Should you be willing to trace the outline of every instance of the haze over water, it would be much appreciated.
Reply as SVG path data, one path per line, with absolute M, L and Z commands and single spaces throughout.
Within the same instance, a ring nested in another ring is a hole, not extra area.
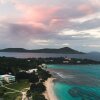
M 58 100 L 100 100 L 100 65 L 49 65 L 50 70 L 51 72 L 57 79 L 54 84 L 54 89 L 55 93 L 58 98 Z
M 87 59 L 97 60 L 100 61 L 100 53 L 96 54 L 97 55 L 91 54 L 86 53 L 88 54 L 63 54 L 49 53 L 25 53 L 11 52 L 0 52 L 0 56 L 3 57 L 1 56 L 9 57 L 22 58 L 41 58 L 39 57 L 43 58 L 54 57 L 65 57 L 74 58 Z

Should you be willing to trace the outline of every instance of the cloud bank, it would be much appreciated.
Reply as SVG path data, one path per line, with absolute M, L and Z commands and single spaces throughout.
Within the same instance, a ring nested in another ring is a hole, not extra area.
M 100 46 L 98 46 L 100 41 L 99 39 L 100 37 L 100 5 L 99 0 L 89 0 L 76 0 L 78 1 L 72 0 L 68 0 L 70 1 L 64 0 L 40 0 L 36 1 L 30 0 L 0 0 L 0 48 L 11 47 L 22 47 L 32 49 L 36 48 L 55 47 L 59 47 L 68 46 L 73 47 L 73 48 L 87 51 L 91 50 L 92 45 L 94 48 L 100 50 Z

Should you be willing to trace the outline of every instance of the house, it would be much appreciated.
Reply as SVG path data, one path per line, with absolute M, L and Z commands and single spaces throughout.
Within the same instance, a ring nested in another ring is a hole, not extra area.
M 2 79 L 7 82 L 10 83 L 10 82 L 14 82 L 15 80 L 15 76 L 6 74 L 5 75 L 1 75 Z
M 30 70 L 26 71 L 26 73 L 30 73 L 30 74 L 34 72 L 37 73 L 37 69 L 28 69 Z
M 80 64 L 81 62 L 82 61 L 77 61 L 77 64 Z
M 71 58 L 65 58 L 65 60 L 71 61 Z
M 42 68 L 42 65 L 38 65 L 38 67 Z
M 43 62 L 42 67 L 43 69 L 47 69 L 47 64 L 44 64 Z
M 68 65 L 69 61 L 63 61 L 63 63 L 67 63 Z

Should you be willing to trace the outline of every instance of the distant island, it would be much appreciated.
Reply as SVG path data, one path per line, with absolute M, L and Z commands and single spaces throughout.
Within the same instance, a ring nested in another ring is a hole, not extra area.
M 23 48 L 9 48 L 1 49 L 0 52 L 20 52 L 23 53 L 21 52 L 25 53 L 23 52 L 28 53 L 56 53 L 61 54 L 59 53 L 66 54 L 83 54 L 83 52 L 80 52 L 71 48 L 67 47 L 62 47 L 64 48 L 55 49 L 51 48 L 53 49 L 49 48 L 41 49 L 32 50 L 28 50 Z

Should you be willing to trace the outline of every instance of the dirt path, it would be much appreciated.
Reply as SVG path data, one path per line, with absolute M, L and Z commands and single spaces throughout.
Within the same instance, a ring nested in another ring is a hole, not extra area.
M 21 93 L 21 91 L 10 88 L 7 87 L 3 85 L 2 87 L 3 87 L 12 91 L 19 92 Z
M 8 92 L 4 94 L 14 93 L 18 92 L 22 94 L 22 100 L 29 100 L 26 95 L 27 95 L 26 92 L 20 91 L 15 89 L 9 88 L 3 85 L 1 87 L 8 89 L 12 91 L 15 91 L 13 92 Z M 29 89 L 30 88 L 25 88 L 25 89 Z M 23 90 L 24 90 L 24 89 L 23 89 Z

